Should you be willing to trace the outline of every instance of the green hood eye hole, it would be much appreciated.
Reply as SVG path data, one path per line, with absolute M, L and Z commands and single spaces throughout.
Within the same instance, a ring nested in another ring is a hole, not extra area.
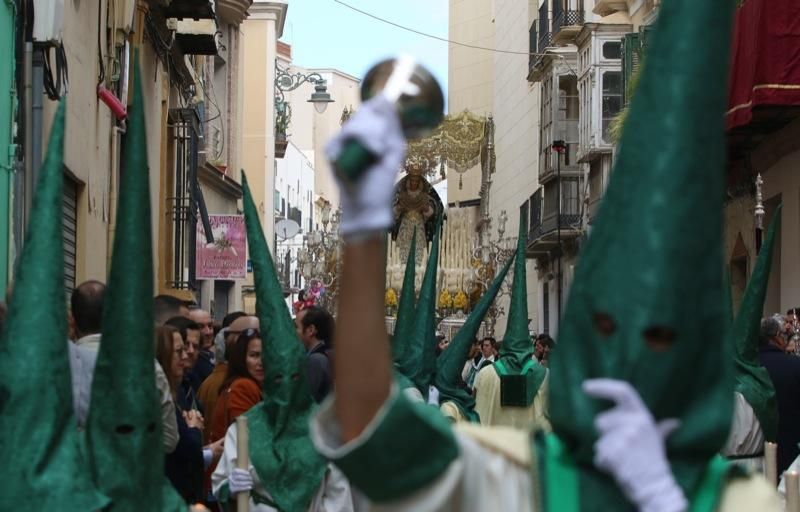
M 283 380 L 283 375 L 278 375 L 274 377 L 273 382 L 278 385 L 282 384 Z
M 674 330 L 668 327 L 660 326 L 654 326 L 647 329 L 643 332 L 643 336 L 648 347 L 656 352 L 666 352 L 673 346 L 676 336 Z
M 598 334 L 603 337 L 606 338 L 612 335 L 616 332 L 616 323 L 610 315 L 606 313 L 595 313 L 593 317 L 593 324 Z
M 295 373 L 291 375 L 291 380 L 296 382 L 297 381 L 299 380 L 299 373 Z
M 118 434 L 127 435 L 133 433 L 135 429 L 132 425 L 118 425 L 115 430 Z

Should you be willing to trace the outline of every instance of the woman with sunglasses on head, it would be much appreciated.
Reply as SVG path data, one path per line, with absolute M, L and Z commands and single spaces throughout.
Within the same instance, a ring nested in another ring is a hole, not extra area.
M 223 383 L 220 388 L 219 396 L 213 413 L 210 434 L 210 440 L 216 441 L 224 438 L 228 426 L 232 424 L 238 416 L 246 412 L 262 400 L 261 388 L 264 378 L 263 364 L 261 359 L 262 343 L 258 330 L 250 328 L 243 331 L 230 349 L 227 374 Z
M 203 495 L 203 472 L 205 467 L 218 459 L 222 451 L 222 441 L 203 447 L 202 440 L 203 417 L 197 410 L 186 410 L 176 407 L 176 417 L 179 433 L 179 441 L 174 451 L 165 456 L 165 472 L 171 483 L 183 498 L 189 503 L 201 502 Z M 156 359 L 167 375 L 174 399 L 188 362 L 188 357 L 181 334 L 176 328 L 169 326 L 161 326 L 156 329 L 155 341 L 156 349 Z

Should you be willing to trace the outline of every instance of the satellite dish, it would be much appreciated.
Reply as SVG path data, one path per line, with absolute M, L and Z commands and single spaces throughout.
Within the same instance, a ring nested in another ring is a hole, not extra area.
M 289 219 L 283 219 L 276 223 L 275 228 L 276 235 L 280 237 L 284 241 L 295 236 L 300 231 L 300 227 L 298 223 L 293 220 Z

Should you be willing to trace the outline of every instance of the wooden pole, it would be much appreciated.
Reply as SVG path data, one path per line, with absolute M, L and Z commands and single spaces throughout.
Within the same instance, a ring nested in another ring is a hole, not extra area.
M 249 470 L 249 452 L 248 448 L 249 442 L 249 435 L 246 415 L 241 415 L 236 418 L 237 430 L 237 469 Z M 236 497 L 237 505 L 237 512 L 249 512 L 249 499 L 250 497 L 248 492 L 239 492 Z
M 786 512 L 800 512 L 800 474 L 795 471 L 787 471 L 784 476 L 786 503 Z
M 777 445 L 774 443 L 766 442 L 764 448 L 764 473 L 766 478 L 773 487 L 777 486 Z

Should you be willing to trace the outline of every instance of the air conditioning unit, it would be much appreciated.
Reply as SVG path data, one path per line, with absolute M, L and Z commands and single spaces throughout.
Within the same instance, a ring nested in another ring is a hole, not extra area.
M 64 7 L 64 0 L 33 0 L 34 15 L 33 32 L 33 41 L 41 43 L 52 43 L 61 41 L 63 29 Z
M 136 0 L 118 0 L 112 4 L 109 4 L 113 11 L 114 19 L 117 29 L 121 30 L 128 35 L 133 29 L 134 19 L 136 7 Z

